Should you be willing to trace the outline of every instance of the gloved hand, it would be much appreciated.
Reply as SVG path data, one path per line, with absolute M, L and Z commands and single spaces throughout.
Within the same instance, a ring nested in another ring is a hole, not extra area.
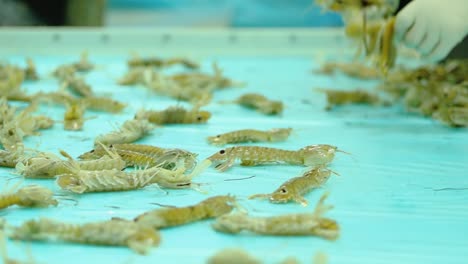
M 396 15 L 395 34 L 395 40 L 402 43 L 406 46 L 415 49 L 420 52 L 422 56 L 431 60 L 438 61 L 446 57 L 451 50 L 468 34 L 468 0 L 413 0 Z

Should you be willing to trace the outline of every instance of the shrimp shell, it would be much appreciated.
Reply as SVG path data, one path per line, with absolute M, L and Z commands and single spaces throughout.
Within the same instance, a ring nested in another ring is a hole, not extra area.
M 82 224 L 83 225 L 64 223 L 46 218 L 41 218 L 38 220 L 30 220 L 15 228 L 11 236 L 13 239 L 24 240 L 30 240 L 49 241 L 58 240 L 86 244 L 114 246 L 126 246 L 140 254 L 147 254 L 150 248 L 160 243 L 160 235 L 158 231 L 135 223 L 130 221 L 112 220 Z
M 110 132 L 110 133 L 98 136 L 95 140 L 95 144 L 99 142 L 106 145 L 113 144 L 117 144 L 130 143 L 142 138 L 150 133 L 155 127 L 155 126 L 145 120 L 126 120 L 123 124 L 119 130 Z
M 322 217 L 324 213 L 333 207 L 323 205 L 328 194 L 324 194 L 318 203 L 313 213 L 288 214 L 284 215 L 269 217 L 253 217 L 249 216 L 245 213 L 233 213 L 220 216 L 212 226 L 216 231 L 226 233 L 237 234 L 244 230 L 253 233 L 263 235 L 288 236 L 318 236 L 330 240 L 336 240 L 339 235 L 339 226 L 335 220 Z
M 323 165 L 330 163 L 333 159 L 337 150 L 335 146 L 320 144 L 322 145 L 310 145 L 295 151 L 291 150 L 286 150 L 274 148 L 254 146 L 239 146 L 227 148 L 221 150 L 206 159 L 219 164 L 215 167 L 221 171 L 225 171 L 233 165 L 236 159 L 241 159 L 241 166 L 253 166 L 268 163 L 284 163 L 296 165 L 313 166 Z
M 208 137 L 207 139 L 209 143 L 220 146 L 222 145 L 235 143 L 254 142 L 275 142 L 282 141 L 286 140 L 289 136 L 293 128 L 278 128 L 269 130 L 266 131 L 250 129 L 238 130 L 214 136 Z
M 233 204 L 236 202 L 234 197 L 229 195 L 223 196 L 215 196 L 204 200 L 197 204 L 191 206 L 159 209 L 147 212 L 135 218 L 135 222 L 157 229 L 182 225 L 205 219 L 218 217 L 229 212 L 234 208 Z
M 206 111 L 200 111 L 197 109 L 188 110 L 182 107 L 177 106 L 173 106 L 161 111 L 145 110 L 141 110 L 135 114 L 135 119 L 146 119 L 150 122 L 156 124 L 185 124 L 202 123 L 206 123 L 211 116 L 211 113 Z
M 311 191 L 311 190 L 319 187 L 327 181 L 330 176 L 332 172 L 330 170 L 317 167 L 306 172 L 301 176 L 292 178 L 284 183 L 278 188 L 270 194 L 258 194 L 250 196 L 249 199 L 260 198 L 267 198 L 270 202 L 275 203 L 285 203 L 290 201 L 294 201 L 304 206 L 308 206 L 308 201 L 302 196 L 305 194 Z

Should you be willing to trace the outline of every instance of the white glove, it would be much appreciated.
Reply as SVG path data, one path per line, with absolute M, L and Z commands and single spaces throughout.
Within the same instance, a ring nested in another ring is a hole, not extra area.
M 414 0 L 399 12 L 396 17 L 395 32 L 395 40 L 402 43 L 406 46 L 417 50 L 424 57 L 434 61 L 438 61 L 446 57 L 451 50 L 468 34 L 468 0 Z

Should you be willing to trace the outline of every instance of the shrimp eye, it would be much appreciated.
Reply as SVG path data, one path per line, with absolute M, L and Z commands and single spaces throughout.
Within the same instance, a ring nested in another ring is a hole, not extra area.
M 220 150 L 219 152 L 220 154 L 224 154 L 225 152 L 224 148 L 223 150 Z
M 90 153 L 94 153 L 96 151 L 94 149 L 90 151 Z
M 287 190 L 285 189 L 281 189 L 280 192 L 283 193 L 287 193 Z
M 197 116 L 197 121 L 201 121 L 202 119 L 202 117 L 201 116 Z
M 222 136 L 220 135 L 216 135 L 217 138 L 220 138 Z
M 9 136 L 13 136 L 14 135 L 14 131 L 13 130 L 9 130 L 8 133 Z

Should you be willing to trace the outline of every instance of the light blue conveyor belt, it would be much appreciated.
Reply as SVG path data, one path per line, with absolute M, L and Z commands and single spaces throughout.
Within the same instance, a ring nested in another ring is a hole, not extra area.
M 315 237 L 276 237 L 249 235 L 232 235 L 217 233 L 210 228 L 211 220 L 163 230 L 161 246 L 152 249 L 148 256 L 137 255 L 127 248 L 90 246 L 62 243 L 22 243 L 9 240 L 7 245 L 9 257 L 24 260 L 30 252 L 36 263 L 202 263 L 215 252 L 226 247 L 240 247 L 269 263 L 277 263 L 288 256 L 295 256 L 304 263 L 311 263 L 312 256 L 319 251 L 326 252 L 332 264 L 457 263 L 468 263 L 468 189 L 468 159 L 468 134 L 466 129 L 448 128 L 432 120 L 406 113 L 400 106 L 382 108 L 359 106 L 343 107 L 330 112 L 324 111 L 325 95 L 312 91 L 313 87 L 350 88 L 375 86 L 375 82 L 354 80 L 341 75 L 331 77 L 312 74 L 311 70 L 319 67 L 319 63 L 306 57 L 292 56 L 224 56 L 203 58 L 203 71 L 211 72 L 211 62 L 215 59 L 228 77 L 249 83 L 245 88 L 235 88 L 216 92 L 212 103 L 205 108 L 214 114 L 206 125 L 169 125 L 157 129 L 148 137 L 138 142 L 170 148 L 182 148 L 198 153 L 201 160 L 220 149 L 206 144 L 206 137 L 233 130 L 247 128 L 266 129 L 280 127 L 292 127 L 294 132 L 288 141 L 274 144 L 256 144 L 294 150 L 310 144 L 332 144 L 352 155 L 338 153 L 330 167 L 341 176 L 332 176 L 325 186 L 308 194 L 309 206 L 305 208 L 293 203 L 277 205 L 260 200 L 246 200 L 250 194 L 271 192 L 288 179 L 304 172 L 304 167 L 279 165 L 252 167 L 236 167 L 222 174 L 210 168 L 193 180 L 202 183 L 208 195 L 192 190 L 163 190 L 153 187 L 128 192 L 69 195 L 78 201 L 78 205 L 63 199 L 58 207 L 43 209 L 25 209 L 13 207 L 0 211 L 10 225 L 18 225 L 28 219 L 46 217 L 74 223 L 82 223 L 118 217 L 130 219 L 148 210 L 159 208 L 155 203 L 179 206 L 191 205 L 211 196 L 222 194 L 234 194 L 252 215 L 264 216 L 288 213 L 311 212 L 319 198 L 326 191 L 330 191 L 329 203 L 336 207 L 327 215 L 338 221 L 342 230 L 340 238 L 335 243 Z M 114 82 L 126 71 L 127 54 L 94 56 L 91 51 L 89 59 L 98 65 L 98 69 L 86 75 L 86 79 L 98 94 L 111 96 L 130 104 L 122 114 L 116 115 L 87 111 L 84 130 L 79 132 L 66 132 L 58 122 L 53 129 L 41 131 L 41 136 L 28 137 L 25 142 L 28 147 L 56 153 L 62 148 L 75 157 L 91 148 L 97 135 L 113 130 L 141 108 L 161 109 L 177 104 L 175 100 L 150 93 L 142 87 L 121 87 Z M 246 92 L 259 92 L 270 98 L 284 101 L 286 108 L 282 116 L 266 116 L 233 104 L 217 104 L 221 100 L 231 100 Z M 49 74 L 57 65 L 73 61 L 79 56 L 75 53 L 64 56 L 33 56 L 43 81 L 23 83 L 28 92 L 57 89 L 58 84 Z M 62 107 L 43 107 L 40 111 L 57 120 L 63 119 Z M 37 183 L 51 188 L 58 193 L 62 193 L 52 180 L 25 180 L 24 184 Z M 1 183 L 14 176 L 11 169 L 0 168 Z M 3 56 L 11 63 L 23 64 L 23 56 Z M 253 178 L 235 181 L 224 180 L 249 177 Z

